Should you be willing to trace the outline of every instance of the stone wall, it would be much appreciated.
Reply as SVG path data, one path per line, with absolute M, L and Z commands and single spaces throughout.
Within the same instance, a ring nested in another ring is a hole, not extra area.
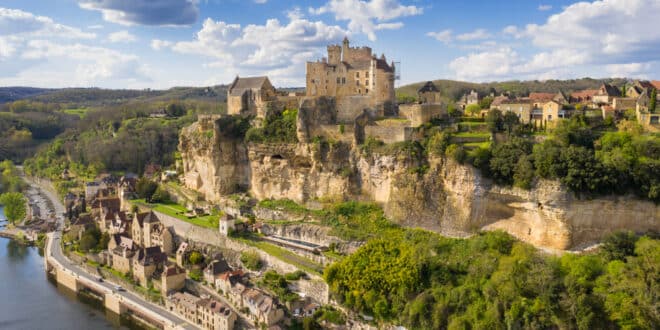
M 408 141 L 412 140 L 414 130 L 412 127 L 398 126 L 388 126 L 372 125 L 368 125 L 364 127 L 365 135 L 367 138 L 370 137 L 380 140 L 388 144 L 399 142 Z
M 399 115 L 408 119 L 411 123 L 411 127 L 417 127 L 426 123 L 435 118 L 439 118 L 447 115 L 447 110 L 445 105 L 440 103 L 435 104 L 413 104 L 399 105 Z
M 366 109 L 372 109 L 372 98 L 369 96 L 345 96 L 341 97 L 338 97 L 336 102 L 337 114 L 337 119 L 338 123 L 352 124 L 356 118 Z

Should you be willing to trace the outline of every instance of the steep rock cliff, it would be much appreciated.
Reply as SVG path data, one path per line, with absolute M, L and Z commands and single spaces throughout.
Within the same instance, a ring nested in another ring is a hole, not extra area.
M 502 229 L 525 241 L 540 247 L 555 249 L 571 249 L 595 242 L 614 230 L 660 231 L 660 207 L 650 202 L 626 196 L 596 198 L 592 200 L 578 200 L 556 181 L 540 181 L 529 191 L 498 186 L 481 176 L 477 169 L 440 158 L 426 158 L 403 152 L 367 152 L 347 143 L 243 144 L 240 140 L 224 137 L 216 125 L 200 122 L 185 129 L 182 134 L 180 148 L 184 163 L 185 185 L 199 191 L 212 201 L 243 186 L 257 199 L 286 198 L 302 203 L 331 196 L 349 199 L 372 200 L 382 205 L 389 218 L 405 226 L 423 228 L 454 236 L 465 236 L 481 229 Z M 215 128 L 212 140 L 199 132 L 210 126 Z

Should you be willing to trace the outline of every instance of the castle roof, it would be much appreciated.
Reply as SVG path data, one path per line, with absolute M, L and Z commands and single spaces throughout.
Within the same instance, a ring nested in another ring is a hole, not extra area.
M 439 91 L 432 81 L 427 81 L 418 91 L 418 93 L 433 92 L 439 92 Z
M 232 84 L 229 90 L 230 96 L 241 96 L 247 90 L 256 90 L 261 89 L 266 82 L 268 82 L 268 77 L 264 76 L 258 77 L 249 77 L 243 78 L 237 77 Z

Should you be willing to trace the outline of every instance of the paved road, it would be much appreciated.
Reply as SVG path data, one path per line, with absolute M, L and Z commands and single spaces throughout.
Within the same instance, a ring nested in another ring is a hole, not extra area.
M 64 227 L 64 216 L 65 208 L 54 193 L 45 187 L 43 187 L 36 182 L 25 180 L 31 185 L 42 192 L 51 201 L 54 208 L 58 224 L 58 230 L 49 234 L 48 247 L 51 257 L 68 270 L 77 276 L 92 282 L 96 282 L 99 286 L 104 288 L 108 292 L 114 291 L 115 285 L 109 282 L 98 282 L 96 277 L 88 273 L 73 263 L 64 256 L 61 247 L 62 228 Z M 197 327 L 189 324 L 185 321 L 172 313 L 161 307 L 150 303 L 130 292 L 124 291 L 120 291 L 115 294 L 118 294 L 123 298 L 125 302 L 142 307 L 144 309 L 156 314 L 169 321 L 171 325 L 175 325 L 180 328 L 189 329 L 197 329 Z

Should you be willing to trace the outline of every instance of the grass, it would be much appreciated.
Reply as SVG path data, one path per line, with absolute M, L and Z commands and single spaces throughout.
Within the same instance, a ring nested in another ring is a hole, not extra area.
M 179 204 L 173 203 L 164 204 L 160 203 L 148 203 L 143 199 L 131 200 L 133 204 L 148 208 L 155 211 L 171 216 L 178 219 L 192 224 L 198 226 L 217 230 L 218 226 L 219 215 L 213 215 L 213 214 L 204 216 L 188 217 L 185 214 L 187 213 L 187 209 Z
M 491 135 L 490 133 L 486 132 L 461 132 L 453 135 L 453 136 L 463 138 L 480 138 L 489 139 Z
M 285 262 L 293 265 L 309 273 L 313 273 L 319 275 L 324 271 L 322 266 L 304 257 L 298 255 L 285 249 L 270 243 L 258 240 L 256 237 L 242 237 L 238 238 L 233 238 L 244 243 L 257 248 Z
M 491 142 L 487 141 L 488 142 L 476 142 L 464 143 L 463 146 L 469 148 L 481 148 L 486 149 L 490 148 Z
M 61 112 L 63 112 L 70 115 L 76 115 L 81 118 L 85 118 L 84 117 L 89 109 L 85 108 L 73 108 L 71 109 L 66 109 Z

